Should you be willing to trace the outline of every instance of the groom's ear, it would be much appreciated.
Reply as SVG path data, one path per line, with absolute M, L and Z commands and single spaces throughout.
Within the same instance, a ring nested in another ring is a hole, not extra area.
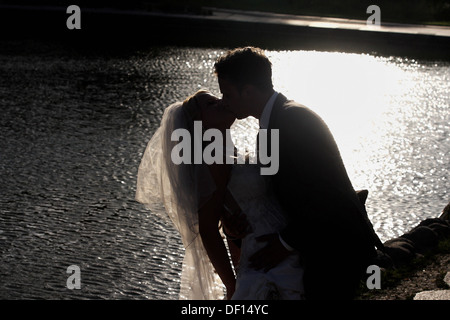
M 244 98 L 249 98 L 253 97 L 255 93 L 256 87 L 250 84 L 245 84 L 247 85 L 243 85 L 241 91 L 241 96 Z

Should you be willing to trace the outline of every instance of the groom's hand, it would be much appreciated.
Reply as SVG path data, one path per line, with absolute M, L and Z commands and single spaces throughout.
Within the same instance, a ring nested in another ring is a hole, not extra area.
M 289 256 L 292 252 L 286 249 L 286 248 L 281 242 L 277 233 L 270 234 L 264 235 L 256 238 L 257 241 L 263 241 L 267 242 L 266 246 L 261 249 L 254 254 L 250 258 L 250 266 L 257 270 L 263 269 L 265 273 L 276 266 Z
M 241 239 L 251 232 L 251 227 L 244 212 L 243 212 L 231 193 L 227 189 L 224 199 L 224 208 L 223 212 L 222 217 L 223 228 L 224 232 L 229 239 Z

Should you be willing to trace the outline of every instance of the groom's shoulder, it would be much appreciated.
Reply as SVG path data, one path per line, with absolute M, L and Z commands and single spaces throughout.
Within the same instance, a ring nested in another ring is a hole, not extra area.
M 291 127 L 296 129 L 302 128 L 305 130 L 315 130 L 326 126 L 323 120 L 318 114 L 308 107 L 293 100 L 283 99 L 282 103 L 280 107 L 274 116 L 273 126 L 281 128 L 286 127 Z
M 281 110 L 280 109 L 281 113 L 282 114 L 286 117 L 296 117 L 300 116 L 305 117 L 312 117 L 310 116 L 316 117 L 317 115 L 316 113 L 306 106 L 293 100 L 286 99 L 282 105 Z
M 304 105 L 299 103 L 293 100 L 286 100 L 283 106 L 285 109 L 294 110 L 301 110 L 306 111 L 309 109 Z
M 281 106 L 280 111 L 295 112 L 299 112 L 303 111 L 307 112 L 311 110 L 310 109 L 304 105 L 288 98 L 280 92 L 277 99 L 280 106 Z

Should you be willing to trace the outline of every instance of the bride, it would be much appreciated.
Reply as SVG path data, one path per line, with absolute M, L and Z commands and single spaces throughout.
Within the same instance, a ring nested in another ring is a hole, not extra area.
M 223 136 L 229 135 L 229 130 L 235 119 L 234 115 L 225 109 L 222 101 L 206 90 L 200 90 L 182 103 L 178 102 L 169 106 L 165 111 L 160 125 L 148 144 L 139 167 L 137 181 L 136 200 L 142 203 L 155 214 L 165 219 L 169 218 L 180 235 L 185 249 L 181 278 L 180 299 L 224 299 L 224 285 L 227 299 L 302 299 L 304 294 L 302 278 L 303 272 L 299 256 L 294 252 L 278 265 L 267 272 L 253 269 L 248 258 L 265 244 L 259 236 L 280 231 L 286 224 L 284 214 L 275 200 L 267 176 L 260 175 L 259 167 L 253 162 L 242 164 L 230 164 L 225 158 L 233 153 L 223 147 L 219 156 L 224 160 L 210 164 L 188 161 L 184 162 L 174 161 L 174 149 L 179 142 L 173 133 L 177 128 L 194 136 L 194 121 L 201 121 L 203 133 L 207 133 L 209 128 L 219 130 Z M 228 219 L 237 217 L 244 213 L 250 228 L 238 246 L 234 241 L 224 242 L 221 231 L 221 225 Z M 183 159 L 194 157 L 195 146 L 190 150 L 183 150 Z

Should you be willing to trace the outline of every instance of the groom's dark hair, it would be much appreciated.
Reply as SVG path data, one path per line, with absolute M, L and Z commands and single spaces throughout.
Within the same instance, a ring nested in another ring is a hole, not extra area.
M 241 48 L 237 48 L 229 51 L 224 55 L 218 58 L 214 66 L 216 75 L 220 78 L 227 80 L 238 86 L 240 91 L 244 85 L 249 84 L 254 85 L 262 91 L 267 91 L 273 89 L 272 78 L 272 65 L 262 49 L 254 47 L 245 47 Z

